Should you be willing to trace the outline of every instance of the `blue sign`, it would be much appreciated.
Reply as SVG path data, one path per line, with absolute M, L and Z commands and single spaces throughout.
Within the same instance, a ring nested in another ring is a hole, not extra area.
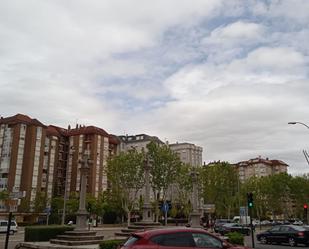
M 51 208 L 45 208 L 44 211 L 45 213 L 50 214 L 52 210 Z
M 164 202 L 162 206 L 162 209 L 161 210 L 165 213 L 167 213 L 169 210 L 169 206 L 167 202 Z

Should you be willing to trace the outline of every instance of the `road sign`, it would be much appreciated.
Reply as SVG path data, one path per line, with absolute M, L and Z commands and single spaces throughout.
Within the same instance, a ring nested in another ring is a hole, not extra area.
M 240 216 L 246 216 L 247 215 L 246 208 L 247 207 L 240 207 Z
M 204 212 L 209 213 L 214 213 L 215 211 L 215 204 L 204 204 L 203 206 Z
M 167 202 L 164 202 L 162 206 L 162 210 L 165 214 L 166 213 L 169 211 L 169 206 Z

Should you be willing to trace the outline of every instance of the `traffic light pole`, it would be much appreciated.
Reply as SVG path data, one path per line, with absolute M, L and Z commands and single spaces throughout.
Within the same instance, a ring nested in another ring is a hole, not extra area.
M 252 248 L 255 248 L 254 234 L 254 230 L 252 220 L 252 208 L 249 208 L 250 223 L 251 233 L 252 244 Z
M 10 232 L 10 229 L 12 217 L 12 212 L 9 212 L 9 216 L 8 221 L 6 234 L 5 245 L 5 247 L 3 248 L 8 249 L 8 245 Z

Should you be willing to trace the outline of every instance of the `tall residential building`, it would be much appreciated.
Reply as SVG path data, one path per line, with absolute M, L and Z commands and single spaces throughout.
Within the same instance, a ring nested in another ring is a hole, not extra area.
M 251 177 L 255 176 L 256 177 L 261 177 L 282 173 L 286 173 L 288 165 L 282 161 L 280 160 L 269 160 L 269 158 L 264 159 L 259 156 L 258 158 L 251 159 L 246 161 L 242 161 L 237 163 L 233 165 L 238 170 L 239 174 L 239 178 L 242 183 Z
M 152 141 L 153 141 L 159 144 L 163 144 L 163 143 L 159 138 L 155 136 L 151 136 L 144 134 L 137 134 L 139 135 L 135 135 L 127 136 L 129 135 L 123 136 L 118 136 L 118 137 L 120 141 L 119 148 L 119 152 L 126 152 L 129 150 L 133 149 L 133 148 L 140 152 L 143 151 L 141 150 L 147 151 L 147 145 Z
M 35 200 L 38 194 L 43 193 L 47 199 L 46 207 L 50 206 L 50 201 L 53 196 L 63 196 L 66 188 L 68 192 L 78 192 L 80 189 L 80 165 L 79 161 L 87 148 L 89 149 L 92 162 L 89 173 L 88 178 L 87 192 L 97 197 L 99 193 L 107 188 L 107 179 L 104 168 L 106 167 L 108 157 L 113 155 L 117 152 L 118 138 L 97 127 L 91 126 L 83 126 L 77 125 L 75 129 L 71 129 L 70 126 L 66 129 L 52 125 L 46 126 L 37 120 L 21 114 L 18 114 L 14 116 L 0 119 L 0 191 L 7 190 L 10 192 L 18 192 L 26 194 L 22 200 L 22 211 L 33 211 Z M 6 205 L 0 201 L 0 211 L 6 211 Z
M 37 193 L 41 191 L 44 153 L 44 148 L 46 132 L 46 127 L 42 123 L 35 119 L 32 119 L 24 115 L 18 114 L 14 116 L 0 119 L 0 191 L 7 190 L 10 192 L 24 192 L 25 194 L 24 200 L 29 203 L 31 208 Z M 0 211 L 4 211 L 5 207 L 2 203 Z
M 202 166 L 202 154 L 203 150 L 202 147 L 189 143 L 178 143 L 177 141 L 177 143 L 169 145 L 172 151 L 173 151 L 179 155 L 180 160 L 184 163 L 189 164 L 193 166 Z
M 87 192 L 93 194 L 93 196 L 98 197 L 98 194 L 107 189 L 107 177 L 105 171 L 108 157 L 115 154 L 116 148 L 118 141 L 114 136 L 108 134 L 107 132 L 100 128 L 92 126 L 85 127 L 80 126 L 73 129 L 68 129 L 67 134 L 69 145 L 67 167 L 68 172 L 67 175 L 68 177 L 66 183 L 68 192 L 80 192 L 80 168 L 81 166 L 80 161 L 86 150 L 89 149 L 91 161 L 92 159 L 90 170 L 88 175 Z

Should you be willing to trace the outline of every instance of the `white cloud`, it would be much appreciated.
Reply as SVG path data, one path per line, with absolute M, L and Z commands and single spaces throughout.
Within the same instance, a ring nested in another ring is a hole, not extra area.
M 259 155 L 285 160 L 297 168 L 291 167 L 291 173 L 303 168 L 304 159 L 297 153 L 308 145 L 304 130 L 287 127 L 287 122 L 295 120 L 307 122 L 308 112 L 308 63 L 309 45 L 305 42 L 309 39 L 307 1 L 271 1 L 267 4 L 261 1 L 177 0 L 168 1 L 162 0 L 152 2 L 139 0 L 127 1 L 33 1 L 22 2 L 13 0 L 0 2 L 0 114 L 6 116 L 22 113 L 28 114 L 44 122 L 63 126 L 76 122 L 97 125 L 115 134 L 144 132 L 174 141 L 194 142 L 204 147 L 204 160 L 244 160 Z
M 242 21 L 237 21 L 226 26 L 222 26 L 212 31 L 209 37 L 205 38 L 204 41 L 205 45 L 210 44 L 222 44 L 232 46 L 243 44 L 250 42 L 254 42 L 256 43 L 260 41 L 263 37 L 265 31 L 265 27 L 263 25 L 259 24 Z

